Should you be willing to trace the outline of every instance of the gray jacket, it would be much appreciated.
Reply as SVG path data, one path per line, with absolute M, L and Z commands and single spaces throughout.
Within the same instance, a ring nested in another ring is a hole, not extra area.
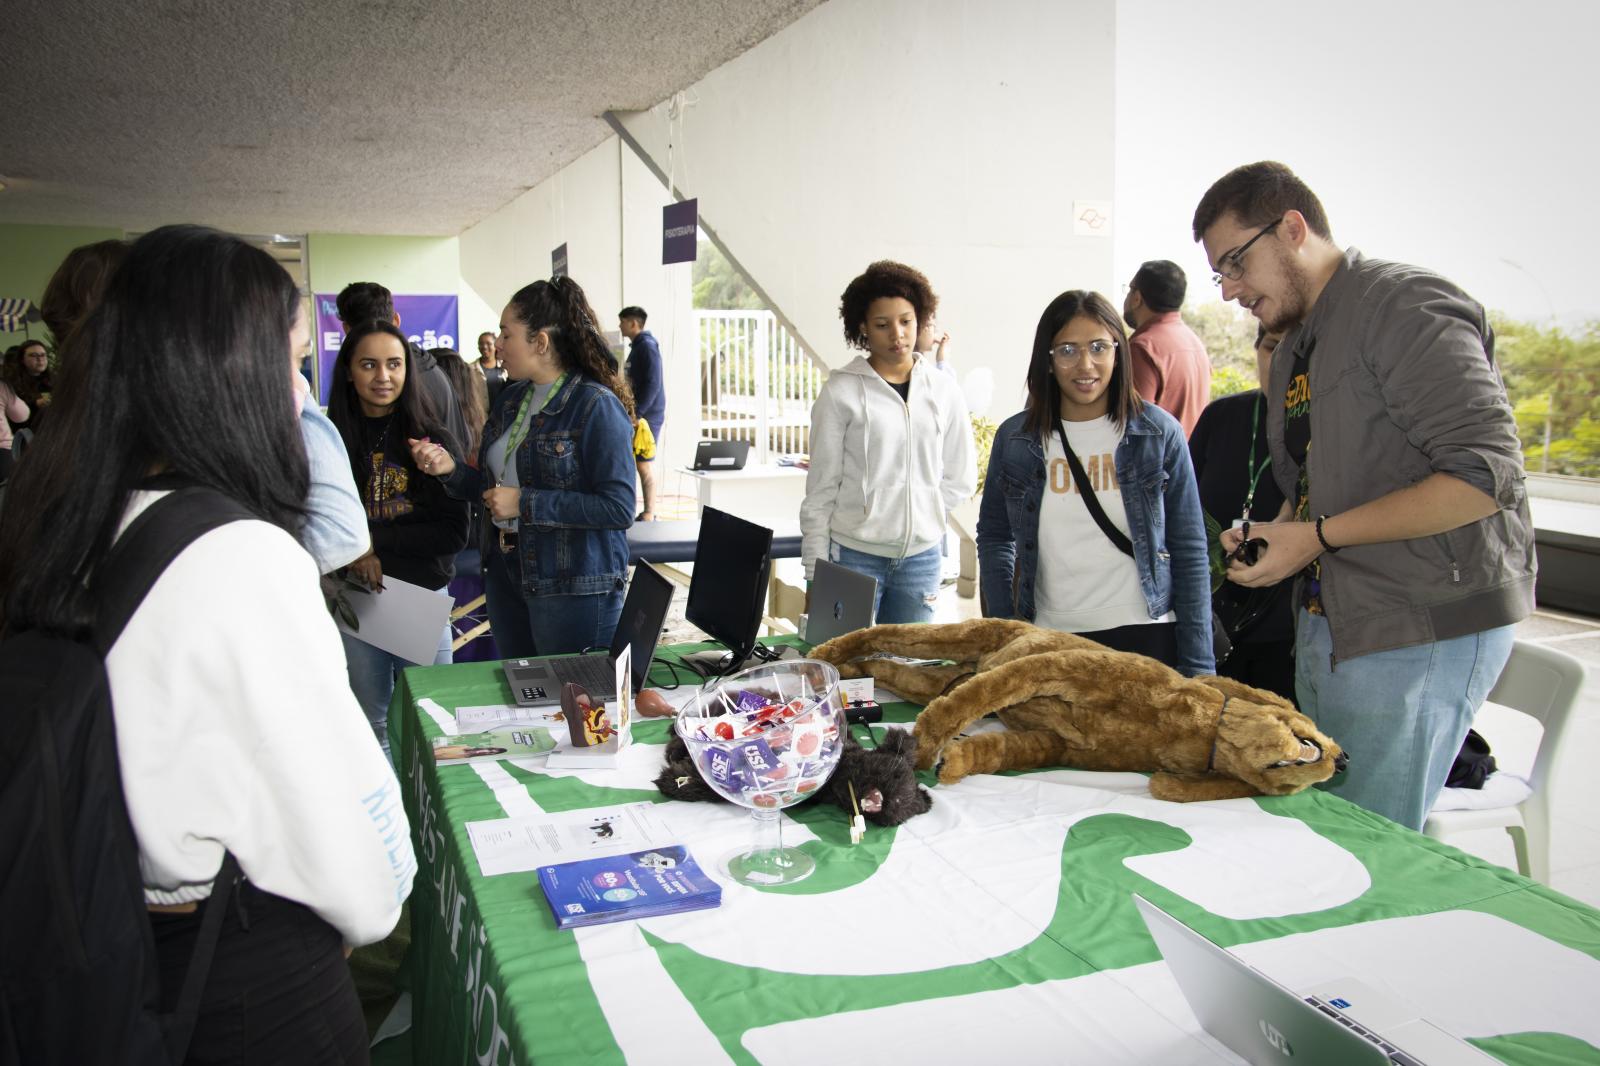
M 1321 555 L 1321 599 L 1330 628 L 1334 660 L 1466 635 L 1517 622 L 1532 612 L 1535 569 L 1533 531 L 1524 483 L 1524 466 L 1513 415 L 1493 357 L 1493 337 L 1483 308 L 1448 280 L 1416 267 L 1366 258 L 1352 247 L 1300 327 L 1285 337 L 1273 362 L 1269 395 L 1286 396 L 1296 351 L 1309 348 L 1310 419 L 1309 498 L 1311 516 L 1340 513 L 1440 472 L 1460 478 L 1493 498 L 1502 509 L 1476 522 L 1435 536 L 1345 548 Z M 1294 500 L 1300 471 L 1284 447 L 1284 404 L 1267 407 L 1273 473 L 1288 499 Z

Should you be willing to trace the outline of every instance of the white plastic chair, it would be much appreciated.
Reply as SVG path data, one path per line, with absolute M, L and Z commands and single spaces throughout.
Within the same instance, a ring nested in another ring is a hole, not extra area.
M 1579 660 L 1548 647 L 1518 640 L 1487 701 L 1527 714 L 1541 723 L 1543 730 L 1530 776 L 1531 796 L 1516 805 L 1486 809 L 1431 811 L 1422 830 L 1426 835 L 1441 840 L 1466 831 L 1502 827 L 1512 837 L 1519 873 L 1549 885 L 1550 812 L 1561 745 L 1569 717 L 1585 679 L 1585 669 Z

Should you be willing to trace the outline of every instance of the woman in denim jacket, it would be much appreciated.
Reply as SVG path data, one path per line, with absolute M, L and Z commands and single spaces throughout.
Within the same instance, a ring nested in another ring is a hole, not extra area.
M 488 611 L 497 646 L 503 658 L 570 653 L 609 643 L 620 613 L 629 564 L 627 533 L 635 514 L 632 400 L 581 286 L 568 277 L 532 283 L 517 292 L 502 312 L 496 350 L 510 378 L 483 430 L 477 469 L 453 462 L 447 450 L 428 440 L 411 442 L 419 469 L 445 479 L 446 492 L 460 499 L 482 498 L 486 514 L 482 548 Z
M 977 530 L 981 588 L 986 616 L 1019 618 L 1088 637 L 1110 647 L 1152 656 L 1190 676 L 1213 674 L 1209 572 L 1204 522 L 1184 433 L 1176 419 L 1134 393 L 1126 336 L 1119 315 L 1102 295 L 1071 290 L 1052 300 L 1038 323 L 1027 380 L 1028 407 L 1000 425 L 992 446 Z M 1100 507 L 1129 547 L 1120 549 L 1095 520 L 1080 491 L 1063 445 L 1069 444 Z

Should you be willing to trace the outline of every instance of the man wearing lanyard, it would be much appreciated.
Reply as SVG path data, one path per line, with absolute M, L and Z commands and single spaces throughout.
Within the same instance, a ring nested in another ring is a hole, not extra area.
M 1329 790 L 1411 828 L 1421 828 L 1470 723 L 1511 652 L 1513 624 L 1532 611 L 1535 563 L 1521 452 L 1509 403 L 1493 360 L 1493 340 L 1483 308 L 1452 283 L 1421 268 L 1371 259 L 1334 244 L 1326 214 L 1314 193 L 1282 163 L 1263 162 L 1237 168 L 1211 186 L 1196 209 L 1192 233 L 1203 244 L 1222 292 L 1285 337 L 1274 358 L 1266 411 L 1273 475 L 1287 498 L 1278 521 L 1250 527 L 1260 550 L 1230 563 L 1229 579 L 1249 588 L 1297 575 L 1296 684 L 1300 707 L 1348 751 L 1350 768 Z M 1230 552 L 1246 539 L 1238 529 L 1221 538 Z

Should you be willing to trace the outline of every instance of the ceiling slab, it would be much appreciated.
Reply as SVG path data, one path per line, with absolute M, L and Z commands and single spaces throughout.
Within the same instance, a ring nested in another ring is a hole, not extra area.
M 7 55 L 0 65 L 0 222 L 114 226 L 136 231 L 175 221 L 201 222 L 236 231 L 453 235 L 484 218 L 611 135 L 604 112 L 648 109 L 795 21 L 822 0 L 687 0 L 647 4 L 608 0 L 519 3 L 508 0 L 329 0 L 319 3 L 280 0 L 16 0 L 6 5 Z

